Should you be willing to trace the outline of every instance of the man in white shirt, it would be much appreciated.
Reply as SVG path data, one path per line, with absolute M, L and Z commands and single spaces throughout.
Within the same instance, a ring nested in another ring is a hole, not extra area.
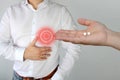
M 14 68 L 13 66 L 14 72 L 14 76 L 13 80 L 50 80 L 48 79 L 55 80 L 64 80 L 64 77 L 68 75 L 72 68 L 75 62 L 75 60 L 79 58 L 79 50 L 80 52 L 79 46 L 71 43 L 59 41 L 55 41 L 50 47 L 44 47 L 39 44 L 39 47 L 35 38 L 35 33 L 36 35 L 37 30 L 45 26 L 48 26 L 52 28 L 55 32 L 61 29 L 67 29 L 65 30 L 73 29 L 75 28 L 75 24 L 74 24 L 70 14 L 69 13 L 66 8 L 58 4 L 52 2 L 48 0 L 23 0 L 21 3 L 14 5 L 8 8 L 4 15 L 3 15 L 2 19 L 0 23 L 0 55 L 2 55 L 7 59 L 13 60 L 14 62 Z M 60 49 L 62 46 L 65 50 L 63 51 L 66 53 L 60 64 L 59 59 L 61 52 L 60 54 Z M 52 76 L 51 74 L 52 72 Z

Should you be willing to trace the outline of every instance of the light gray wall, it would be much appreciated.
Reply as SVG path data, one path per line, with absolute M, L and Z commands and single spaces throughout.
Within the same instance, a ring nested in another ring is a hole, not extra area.
M 104 47 L 86 46 L 82 46 L 82 50 L 80 58 L 78 62 L 76 62 L 75 66 L 68 80 L 120 80 L 120 51 L 118 51 L 109 47 Z M 80 17 L 85 18 L 96 20 L 97 20 L 106 24 L 108 27 L 109 28 L 116 31 L 120 31 L 120 1 L 118 0 L 62 0 L 56 0 L 58 1 L 63 2 L 61 3 L 65 2 L 64 4 L 67 6 L 71 13 L 75 21 L 76 20 Z M 0 80 L 10 80 L 10 79 L 12 75 L 12 66 L 13 62 L 8 61 L 1 57 L 0 58 Z M 8 6 L 22 0 L 1 0 L 0 5 L 0 18 L 5 10 Z M 81 25 L 77 25 L 81 28 L 79 29 L 83 29 Z

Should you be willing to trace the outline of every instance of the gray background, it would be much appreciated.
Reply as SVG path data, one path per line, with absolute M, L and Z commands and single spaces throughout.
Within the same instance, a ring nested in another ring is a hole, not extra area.
M 67 80 L 120 80 L 120 51 L 118 51 L 112 48 L 108 47 L 104 47 L 86 46 L 82 46 L 82 50 L 80 54 L 81 54 L 80 58 L 78 62 L 76 62 L 75 67 L 74 67 L 72 72 Z M 115 31 L 120 31 L 120 0 L 56 0 L 61 3 L 62 3 L 67 6 L 73 17 L 75 21 L 80 17 L 85 18 L 96 20 L 97 20 L 104 23 L 111 29 Z M 3 59 L 5 58 L 0 57 L 0 80 L 11 80 L 12 74 L 12 66 L 13 62 Z M 0 0 L 0 19 L 3 14 L 3 13 L 9 5 L 10 5 L 22 0 Z M 80 29 L 83 29 L 81 25 L 78 25 Z

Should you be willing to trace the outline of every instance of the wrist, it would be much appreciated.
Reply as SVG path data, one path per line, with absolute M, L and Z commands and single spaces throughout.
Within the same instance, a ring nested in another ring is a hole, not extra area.
M 120 32 L 117 32 L 110 30 L 109 29 L 108 33 L 107 46 L 109 46 L 115 48 L 120 49 Z

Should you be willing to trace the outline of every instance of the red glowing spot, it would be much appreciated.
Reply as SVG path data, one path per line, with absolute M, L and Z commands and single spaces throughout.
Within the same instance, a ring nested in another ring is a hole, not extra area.
M 43 27 L 45 28 L 40 28 L 42 29 L 38 30 L 37 34 L 36 38 L 37 36 L 37 40 L 40 44 L 45 45 L 51 45 L 55 40 L 55 33 L 54 32 L 51 28 L 47 27 Z

